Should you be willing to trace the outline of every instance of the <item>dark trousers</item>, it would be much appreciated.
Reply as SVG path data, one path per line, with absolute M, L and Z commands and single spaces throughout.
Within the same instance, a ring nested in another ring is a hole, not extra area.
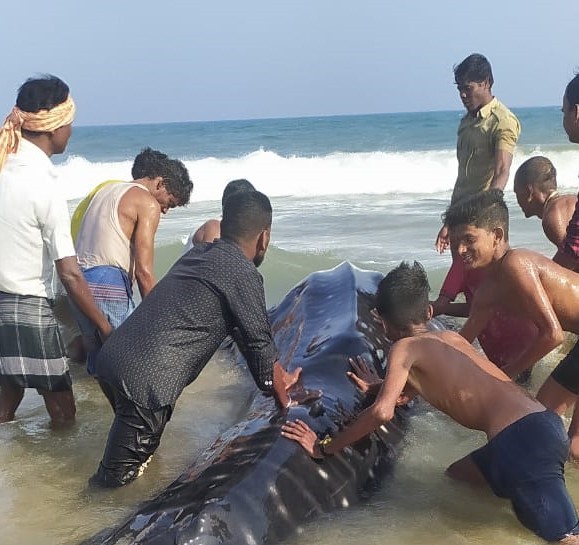
M 149 459 L 158 447 L 166 424 L 171 417 L 172 407 L 167 406 L 157 410 L 152 410 L 141 407 L 130 400 L 119 390 L 103 381 L 99 381 L 101 387 L 116 414 L 110 430 L 104 454 L 97 471 L 90 479 L 91 484 L 104 487 L 118 487 L 127 484 L 139 476 L 146 466 Z

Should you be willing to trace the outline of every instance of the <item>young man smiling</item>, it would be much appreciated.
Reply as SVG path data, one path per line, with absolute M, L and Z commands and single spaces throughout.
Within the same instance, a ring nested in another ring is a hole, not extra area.
M 563 342 L 565 330 L 579 335 L 579 281 L 576 273 L 559 265 L 544 255 L 525 249 L 511 249 L 508 242 L 508 210 L 500 190 L 490 190 L 463 200 L 450 207 L 444 216 L 450 230 L 451 243 L 457 255 L 469 269 L 486 269 L 486 276 L 476 293 L 468 319 L 460 332 L 470 343 L 476 338 L 497 309 L 518 314 L 523 319 L 530 319 L 538 329 L 538 335 L 527 347 L 519 357 L 502 368 L 512 378 L 538 361 Z M 538 392 L 537 399 L 549 409 L 562 414 L 575 403 L 579 389 L 579 342 L 559 364 Z M 572 458 L 579 459 L 579 419 L 575 414 L 569 429 Z

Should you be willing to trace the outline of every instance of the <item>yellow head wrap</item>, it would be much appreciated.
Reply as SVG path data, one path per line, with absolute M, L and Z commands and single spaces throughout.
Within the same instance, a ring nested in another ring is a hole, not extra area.
M 75 111 L 75 104 L 70 94 L 66 100 L 62 103 L 49 110 L 41 110 L 35 113 L 23 111 L 15 105 L 12 111 L 6 119 L 4 124 L 0 130 L 0 172 L 6 161 L 8 155 L 17 151 L 22 137 L 21 132 L 22 129 L 37 132 L 50 132 L 67 125 L 73 122 Z

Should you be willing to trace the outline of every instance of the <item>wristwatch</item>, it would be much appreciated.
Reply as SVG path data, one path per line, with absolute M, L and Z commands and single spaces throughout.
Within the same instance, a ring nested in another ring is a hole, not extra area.
M 332 437 L 328 435 L 327 434 L 324 438 L 318 441 L 318 447 L 320 452 L 324 458 L 325 458 L 332 455 L 328 454 L 325 449 L 332 443 Z

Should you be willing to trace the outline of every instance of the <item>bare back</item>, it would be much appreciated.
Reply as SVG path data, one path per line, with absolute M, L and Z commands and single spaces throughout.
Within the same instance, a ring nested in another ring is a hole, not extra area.
M 207 242 L 212 242 L 216 239 L 220 238 L 220 226 L 221 222 L 217 219 L 210 219 L 200 226 L 194 234 L 192 238 L 192 244 Z
M 562 249 L 565 239 L 567 226 L 574 212 L 577 201 L 577 196 L 573 195 L 560 195 L 548 203 L 548 205 L 543 213 L 542 226 L 546 236 L 558 249 Z
M 475 295 L 472 308 L 473 313 L 494 308 L 503 308 L 519 315 L 527 317 L 536 324 L 540 331 L 545 331 L 546 322 L 556 320 L 563 330 L 579 334 L 579 277 L 576 273 L 557 264 L 542 254 L 524 249 L 511 249 L 492 270 Z
M 545 410 L 544 406 L 531 396 L 522 388 L 512 381 L 499 369 L 457 333 L 449 331 L 427 333 L 399 341 L 391 348 L 390 361 L 400 358 L 412 361 L 408 376 L 408 384 L 428 402 L 465 427 L 485 432 L 489 440 L 509 425 L 530 413 Z

